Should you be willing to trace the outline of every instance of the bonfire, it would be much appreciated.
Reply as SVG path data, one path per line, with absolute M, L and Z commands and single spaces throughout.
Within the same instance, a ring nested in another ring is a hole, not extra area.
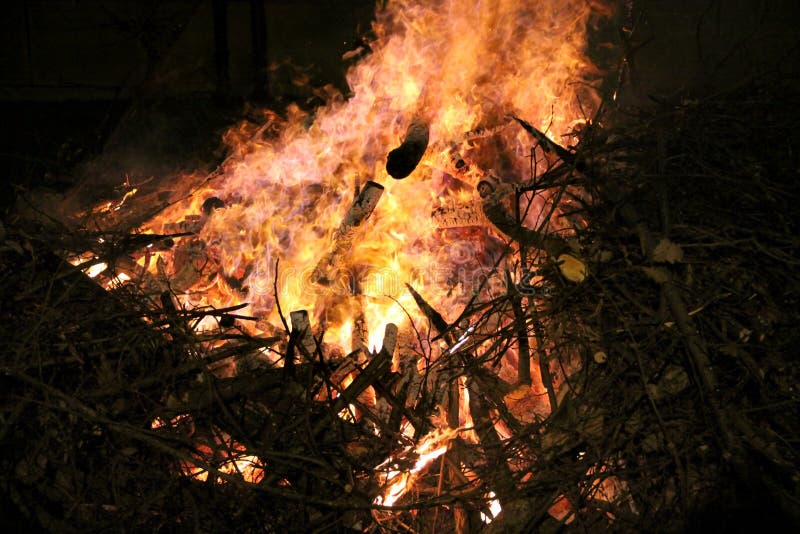
M 797 362 L 791 359 L 799 285 L 791 273 L 800 259 L 796 230 L 797 133 L 782 122 L 799 103 L 792 89 L 751 84 L 708 99 L 684 98 L 634 110 L 622 108 L 637 22 L 600 1 L 395 1 L 378 8 L 366 52 L 347 72 L 350 95 L 330 91 L 326 104 L 310 110 L 293 103 L 234 125 L 225 133 L 226 158 L 214 170 L 176 175 L 170 184 L 122 181 L 115 197 L 68 213 L 15 216 L 3 226 L 2 266 L 4 335 L 2 418 L 4 488 L 9 506 L 45 529 L 355 532 L 516 532 L 674 530 L 725 522 L 709 511 L 761 510 L 777 523 L 797 520 Z M 617 24 L 623 28 L 614 61 L 598 67 L 588 44 L 599 27 Z M 778 94 L 787 113 L 762 114 Z

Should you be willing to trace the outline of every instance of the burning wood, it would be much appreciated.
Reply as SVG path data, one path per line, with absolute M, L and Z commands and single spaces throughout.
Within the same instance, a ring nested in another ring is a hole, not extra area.
M 429 140 L 429 125 L 416 118 L 409 126 L 404 139 L 401 145 L 390 152 L 387 157 L 386 170 L 389 175 L 396 179 L 402 179 L 410 175 L 415 169 L 421 160 L 427 148 Z
M 311 331 L 311 326 L 308 312 L 304 310 L 290 312 L 290 317 L 292 328 L 292 338 L 297 346 L 300 348 L 301 353 L 307 361 L 314 361 L 317 350 L 317 344 Z
M 631 217 L 634 202 L 653 203 L 642 180 L 656 165 L 665 177 L 681 176 L 676 161 L 702 176 L 720 162 L 697 164 L 698 154 L 663 155 L 705 125 L 681 110 L 676 137 L 642 150 L 638 169 L 583 175 L 578 155 L 547 137 L 570 129 L 571 121 L 597 109 L 581 48 L 592 2 L 430 2 L 423 6 L 407 0 L 382 7 L 371 52 L 349 74 L 354 97 L 335 101 L 310 117 L 292 105 L 253 135 L 232 129 L 231 157 L 213 178 L 136 231 L 123 249 L 129 281 L 103 289 L 30 244 L 30 233 L 0 238 L 0 281 L 14 283 L 0 315 L 7 328 L 2 407 L 6 478 L 30 517 L 90 508 L 105 525 L 137 516 L 136 530 L 170 530 L 212 521 L 219 506 L 245 530 L 312 531 L 328 528 L 398 531 L 477 530 L 481 513 L 495 531 L 537 531 L 569 521 L 587 530 L 645 530 L 676 511 L 691 519 L 693 498 L 720 498 L 699 486 L 720 487 L 729 457 L 735 470 L 746 466 L 750 448 L 777 473 L 793 469 L 789 416 L 754 422 L 755 415 L 792 405 L 792 367 L 759 367 L 781 351 L 759 343 L 773 334 L 738 309 L 760 301 L 759 317 L 776 325 L 783 312 L 760 282 L 731 284 L 754 266 L 731 253 L 722 295 L 719 276 L 700 271 L 732 238 L 707 225 L 706 207 L 691 202 L 682 187 L 711 196 L 693 177 L 655 207 L 660 217 Z M 774 229 L 738 231 L 735 218 L 725 222 L 735 244 L 756 242 L 779 268 L 768 272 L 792 293 L 796 243 Z M 397 110 L 426 101 L 385 163 L 388 125 L 397 124 Z M 740 180 L 748 195 L 726 197 L 738 210 L 783 188 L 752 185 L 768 179 L 759 171 L 759 180 Z M 344 176 L 372 176 L 337 221 L 350 187 Z M 88 249 L 98 279 L 114 276 L 112 261 Z M 575 191 L 577 218 L 592 215 L 590 230 L 567 218 L 565 198 Z M 717 174 L 752 178 L 753 161 L 746 160 Z M 612 161 L 607 144 L 583 145 L 595 162 Z M 131 193 L 105 209 L 121 214 L 142 196 Z M 77 466 L 110 466 L 112 477 L 95 477 Z M 548 294 L 532 292 L 532 277 L 554 283 Z M 266 495 L 277 505 L 265 508 L 240 505 Z M 66 516 L 45 526 L 57 531 L 74 527 Z M 632 506 L 629 491 L 642 488 L 644 506 Z M 632 144 L 654 137 L 649 121 Z M 29 269 L 7 269 L 20 256 L 30 260 Z M 177 494 L 188 504 L 177 508 L 164 497 Z M 197 179 L 185 179 L 178 190 L 196 189 Z M 539 250 L 548 262 L 534 274 Z M 702 311 L 718 304 L 711 321 Z M 291 312 L 286 326 L 278 304 Z M 777 476 L 764 487 L 783 488 Z M 519 109 L 532 123 L 507 113 Z M 378 273 L 371 286 L 363 273 Z M 419 180 L 402 182 L 417 169 Z M 652 247 L 657 232 L 665 246 Z M 381 200 L 381 217 L 370 217 Z M 714 181 L 714 196 L 726 189 Z M 93 495 L 119 499 L 100 503 Z
M 333 235 L 331 248 L 316 265 L 311 278 L 312 282 L 328 285 L 332 284 L 337 278 L 339 271 L 342 267 L 344 258 L 353 245 L 356 229 L 371 215 L 383 193 L 384 187 L 376 182 L 368 181 L 361 190 L 357 192 L 356 196 L 340 225 Z
M 392 324 L 388 324 L 385 331 L 384 344 L 380 351 L 374 354 L 367 364 L 352 381 L 336 398 L 329 412 L 337 414 L 356 401 L 359 396 L 370 386 L 381 381 L 390 370 L 392 357 L 397 335 L 397 327 Z M 325 421 L 320 421 L 314 428 L 314 434 L 318 435 L 327 427 Z
M 451 228 L 456 228 L 468 226 L 484 226 L 488 225 L 488 221 L 481 208 L 477 203 L 471 200 L 467 202 L 460 202 L 454 199 L 448 199 L 445 204 L 436 207 L 431 214 L 432 219 L 440 229 Z

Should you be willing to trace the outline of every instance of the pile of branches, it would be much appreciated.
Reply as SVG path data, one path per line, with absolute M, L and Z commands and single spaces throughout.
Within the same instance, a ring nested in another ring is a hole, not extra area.
M 152 293 L 142 284 L 119 284 L 106 289 L 85 274 L 88 265 L 77 268 L 52 251 L 79 250 L 87 245 L 86 235 L 51 236 L 28 226 L 4 226 L 1 279 L 3 285 L 2 442 L 7 452 L 2 459 L 4 520 L 16 528 L 33 525 L 48 531 L 127 530 L 166 531 L 227 531 L 235 521 L 237 529 L 281 532 L 336 528 L 359 523 L 347 514 L 368 513 L 372 501 L 355 484 L 381 460 L 348 454 L 345 445 L 362 440 L 364 449 L 387 455 L 386 443 L 366 429 L 343 420 L 338 414 L 392 364 L 388 348 L 359 369 L 359 377 L 345 390 L 330 381 L 341 367 L 354 371 L 351 361 L 323 360 L 319 350 L 309 350 L 298 322 L 286 336 L 254 338 L 237 327 L 237 309 L 182 309 L 169 291 Z M 105 259 L 142 244 L 140 238 L 105 236 Z M 276 344 L 283 358 L 281 367 L 252 367 L 251 361 Z M 219 327 L 197 331 L 196 324 L 211 317 Z M 231 377 L 231 368 L 249 369 Z
M 442 353 L 452 391 L 467 388 L 476 439 L 454 438 L 447 455 L 417 474 L 416 488 L 390 509 L 375 502 L 387 469 L 411 471 L 415 457 L 395 458 L 396 466 L 380 467 L 387 456 L 413 444 L 429 430 L 442 398 L 402 400 L 388 366 L 395 343 L 390 331 L 379 353 L 333 357 L 305 330 L 303 317 L 267 338 L 254 338 L 238 327 L 237 310 L 181 309 L 169 293 L 126 283 L 109 292 L 63 259 L 63 253 L 97 248 L 97 236 L 58 235 L 9 218 L 0 235 L 1 343 L 0 444 L 4 517 L 51 531 L 119 530 L 286 531 L 451 531 L 730 530 L 747 517 L 758 517 L 768 526 L 799 525 L 798 392 L 800 365 L 792 356 L 797 343 L 800 248 L 798 236 L 798 134 L 792 118 L 799 116 L 800 96 L 792 87 L 753 81 L 706 98 L 680 97 L 631 114 L 609 109 L 580 133 L 577 149 L 559 149 L 529 126 L 532 146 L 559 162 L 516 191 L 521 200 L 545 193 L 553 212 L 579 222 L 565 236 L 545 236 L 541 228 L 524 228 L 520 221 L 487 208 L 487 217 L 507 239 L 506 291 L 487 302 L 477 299 L 450 325 L 415 292 L 431 336 L 450 347 Z M 542 381 L 550 413 L 526 418 L 511 406 L 515 389 L 531 382 L 531 364 Z M 509 349 L 520 355 L 518 385 L 499 379 L 493 371 Z M 395 416 L 372 413 L 358 398 L 372 384 Z M 105 260 L 138 245 L 130 236 L 103 236 Z M 565 280 L 563 251 L 581 267 L 578 279 Z M 250 365 L 263 350 L 277 354 L 280 366 Z M 504 510 L 489 524 L 480 519 L 495 498 Z M 398 421 L 405 417 L 415 428 L 414 438 L 400 436 Z M 192 327 L 211 317 L 219 327 L 199 333 Z M 354 371 L 356 378 L 345 389 L 336 375 Z M 489 335 L 477 335 L 495 317 L 503 318 Z M 358 406 L 360 419 L 341 416 L 351 403 Z M 258 457 L 255 474 L 246 464 L 234 460 Z M 225 373 L 229 365 L 249 372 Z
M 800 464 L 798 460 L 798 384 L 800 365 L 792 355 L 796 345 L 800 286 L 794 274 L 800 260 L 797 132 L 794 123 L 800 109 L 798 88 L 774 79 L 759 79 L 708 97 L 682 96 L 633 113 L 614 112 L 604 117 L 614 128 L 589 128 L 572 163 L 580 188 L 590 196 L 573 199 L 589 223 L 574 234 L 590 264 L 591 276 L 580 286 L 562 285 L 543 302 L 538 320 L 551 326 L 536 331 L 536 317 L 531 317 L 541 358 L 566 354 L 582 354 L 581 371 L 567 378 L 571 392 L 542 423 L 514 436 L 504 447 L 511 452 L 515 446 L 536 451 L 529 466 L 532 480 L 515 485 L 529 512 L 511 530 L 559 530 L 548 510 L 554 495 L 565 495 L 573 516 L 567 528 L 630 531 L 736 531 L 741 523 L 757 518 L 765 527 L 780 530 L 800 524 Z M 612 500 L 603 495 L 602 481 L 625 482 Z

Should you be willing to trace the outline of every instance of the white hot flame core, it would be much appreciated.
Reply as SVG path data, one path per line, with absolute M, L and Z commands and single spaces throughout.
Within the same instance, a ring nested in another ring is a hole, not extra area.
M 485 512 L 480 512 L 480 516 L 483 522 L 487 524 L 491 523 L 500 513 L 502 509 L 500 502 L 496 497 L 495 493 L 492 491 L 488 493 L 489 503 L 489 514 L 483 513 Z

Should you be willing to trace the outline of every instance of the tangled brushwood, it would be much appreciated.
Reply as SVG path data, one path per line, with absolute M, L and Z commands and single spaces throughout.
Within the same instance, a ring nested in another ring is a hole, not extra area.
M 148 292 L 145 284 L 125 283 L 107 291 L 62 258 L 98 245 L 97 236 L 41 228 L 13 217 L 5 221 L 0 238 L 0 327 L 2 331 L 0 421 L 3 515 L 51 531 L 144 531 L 389 532 L 724 531 L 757 516 L 767 529 L 800 524 L 799 409 L 800 364 L 797 360 L 800 245 L 798 177 L 800 96 L 791 87 L 761 80 L 705 98 L 686 96 L 631 113 L 608 110 L 581 132 L 577 150 L 558 153 L 562 163 L 541 174 L 521 195 L 548 193 L 549 203 L 577 222 L 566 239 L 544 236 L 488 209 L 486 215 L 507 239 L 508 290 L 488 302 L 475 300 L 452 325 L 415 294 L 430 324 L 419 327 L 450 347 L 439 355 L 452 389 L 466 388 L 475 439 L 451 438 L 446 453 L 419 468 L 422 451 L 410 452 L 433 428 L 443 397 L 425 388 L 409 402 L 389 364 L 395 343 L 389 330 L 382 350 L 362 359 L 331 355 L 298 327 L 261 339 L 244 334 L 236 310 L 181 309 L 167 292 Z M 548 416 L 520 418 L 514 406 L 516 387 L 492 372 L 510 347 L 522 355 L 518 379 L 524 385 L 538 369 L 551 410 Z M 98 256 L 110 263 L 141 243 L 136 236 L 105 235 Z M 380 499 L 394 472 L 403 474 L 409 490 L 389 506 Z M 388 408 L 388 417 L 359 405 L 359 396 L 371 385 Z M 248 365 L 265 349 L 280 354 L 280 366 Z M 192 326 L 212 316 L 218 327 L 198 334 Z M 221 373 L 231 362 L 248 372 Z M 534 268 L 547 293 L 527 276 Z M 401 421 L 408 421 L 415 432 L 400 432 Z M 359 417 L 346 416 L 351 404 L 358 406 Z M 532 134 L 532 146 L 547 142 Z M 341 379 L 355 370 L 349 385 Z

